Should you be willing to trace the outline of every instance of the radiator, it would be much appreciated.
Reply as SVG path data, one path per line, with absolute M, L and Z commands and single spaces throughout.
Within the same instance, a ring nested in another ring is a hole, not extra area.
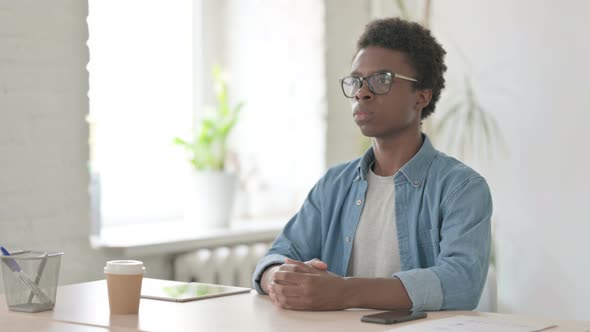
M 174 269 L 174 278 L 179 281 L 198 282 L 247 287 L 252 287 L 252 277 L 256 264 L 267 252 L 272 243 L 256 243 L 247 245 L 238 245 L 231 247 L 222 247 L 207 249 L 200 249 L 194 252 L 187 253 L 180 255 L 175 258 L 173 263 Z

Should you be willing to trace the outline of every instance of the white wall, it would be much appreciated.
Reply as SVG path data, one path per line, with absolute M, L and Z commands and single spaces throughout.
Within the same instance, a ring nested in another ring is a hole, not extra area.
M 338 80 L 350 73 L 350 67 L 355 53 L 357 40 L 370 18 L 371 6 L 369 1 L 347 0 L 325 0 L 326 14 L 326 78 L 327 114 L 326 123 L 327 127 L 326 138 L 326 166 L 331 167 L 338 163 L 349 161 L 359 156 L 361 149 L 360 132 L 353 120 L 350 101 L 343 96 Z
M 588 97 L 590 70 L 590 39 L 585 35 L 590 28 L 587 14 L 590 10 L 590 3 L 583 1 L 513 1 L 509 0 L 481 1 L 433 1 L 432 28 L 449 52 L 449 82 L 460 79 L 457 68 L 461 65 L 454 45 L 458 45 L 471 64 L 476 88 L 483 105 L 493 113 L 502 129 L 507 142 L 508 154 L 498 157 L 490 164 L 477 166 L 487 177 L 493 190 L 498 248 L 498 298 L 500 311 L 539 314 L 564 318 L 590 319 L 590 262 L 586 245 L 590 229 L 587 200 L 590 196 L 590 149 L 586 146 L 585 135 L 590 119 L 590 101 Z
M 325 65 L 323 59 L 325 52 L 324 24 L 325 8 L 322 1 L 312 0 L 260 0 L 254 1 L 226 0 L 222 9 L 223 24 L 221 53 L 218 57 L 230 75 L 228 85 L 231 101 L 243 100 L 245 104 L 234 132 L 230 138 L 230 149 L 235 149 L 239 162 L 242 186 L 237 198 L 236 211 L 247 216 L 271 216 L 290 215 L 296 212 L 311 188 L 324 171 L 325 139 Z
M 438 114 L 442 112 L 462 83 L 464 72 L 471 72 L 476 92 L 483 106 L 493 114 L 502 130 L 506 143 L 507 153 L 497 155 L 491 163 L 472 160 L 466 161 L 485 175 L 493 191 L 495 207 L 494 217 L 498 257 L 498 305 L 501 312 L 523 313 L 590 320 L 590 261 L 586 256 L 585 244 L 590 233 L 590 224 L 585 203 L 590 195 L 590 149 L 585 146 L 584 134 L 590 120 L 590 101 L 588 95 L 590 71 L 590 39 L 585 35 L 590 26 L 586 16 L 590 9 L 590 3 L 576 0 L 560 1 L 508 0 L 492 1 L 447 0 L 432 2 L 431 29 L 448 52 L 447 90 L 443 92 Z M 378 17 L 396 15 L 396 10 L 389 1 L 373 0 L 369 4 L 347 4 L 340 7 L 340 2 L 327 0 L 327 43 L 339 48 L 327 51 L 328 80 L 350 64 L 346 50 L 350 52 L 368 17 L 367 13 Z M 350 107 L 339 99 L 339 91 L 328 86 L 328 103 L 327 164 L 350 159 L 358 155 L 358 132 L 345 113 Z M 405 1 L 412 16 L 422 15 L 423 2 Z M 348 17 L 353 21 L 346 25 Z
M 85 1 L 74 0 L 38 1 L 22 1 L 0 0 L 0 244 L 9 248 L 38 249 L 64 251 L 60 279 L 61 284 L 102 278 L 102 268 L 107 256 L 90 248 L 88 238 L 90 225 L 89 220 L 88 172 L 86 166 L 88 158 L 88 126 L 85 120 L 88 110 L 88 73 L 85 68 L 88 60 L 86 16 L 88 7 Z M 167 276 L 171 274 L 169 259 L 157 258 L 150 261 L 152 275 Z

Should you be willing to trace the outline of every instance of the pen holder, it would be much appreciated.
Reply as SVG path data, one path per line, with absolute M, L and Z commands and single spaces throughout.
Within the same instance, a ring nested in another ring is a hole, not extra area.
M 38 312 L 53 309 L 56 300 L 56 296 L 62 252 L 22 251 L 17 252 L 13 252 L 8 256 L 4 255 L 0 256 L 1 262 L 1 267 L 8 309 L 13 311 L 32 312 Z

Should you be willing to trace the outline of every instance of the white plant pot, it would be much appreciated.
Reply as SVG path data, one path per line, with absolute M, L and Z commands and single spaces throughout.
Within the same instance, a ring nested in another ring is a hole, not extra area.
M 211 228 L 218 228 L 227 227 L 231 219 L 237 180 L 236 175 L 227 173 L 220 171 L 196 171 L 192 173 L 193 181 L 188 197 L 185 212 L 185 220 L 198 227 Z

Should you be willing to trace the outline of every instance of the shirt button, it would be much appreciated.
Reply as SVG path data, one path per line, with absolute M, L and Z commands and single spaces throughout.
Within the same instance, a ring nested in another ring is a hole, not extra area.
M 356 205 L 359 206 L 362 204 L 362 199 L 361 201 L 360 199 L 356 201 Z
M 345 240 L 347 241 L 345 242 L 350 242 L 350 238 L 348 235 Z

